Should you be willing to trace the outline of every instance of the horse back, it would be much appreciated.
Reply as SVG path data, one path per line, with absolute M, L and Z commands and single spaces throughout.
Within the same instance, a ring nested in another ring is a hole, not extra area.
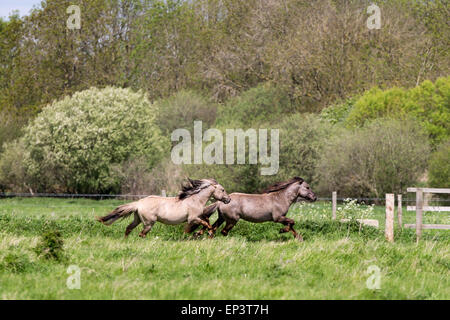
M 274 209 L 274 202 L 271 195 L 267 194 L 255 194 L 235 193 L 230 194 L 231 200 L 230 204 L 220 206 L 220 210 L 225 214 L 229 213 L 232 217 L 236 218 L 236 215 L 245 220 L 253 222 L 263 222 L 272 220 L 272 213 Z

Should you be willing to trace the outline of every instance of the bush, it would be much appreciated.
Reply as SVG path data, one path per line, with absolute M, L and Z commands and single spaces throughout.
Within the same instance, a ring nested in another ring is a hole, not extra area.
M 385 193 L 402 193 L 408 187 L 414 184 L 425 171 L 429 152 L 428 140 L 421 127 L 411 121 L 400 121 L 380 119 L 360 129 L 350 130 L 344 130 L 330 140 L 323 152 L 317 167 L 317 178 L 320 182 L 319 189 L 323 192 L 329 192 L 337 190 L 341 196 L 360 197 L 368 196 L 383 197 Z
M 25 130 L 25 134 L 17 146 L 17 151 L 12 151 L 3 156 L 0 164 L 8 161 L 5 157 L 11 158 L 11 152 L 16 155 L 22 143 L 26 156 L 23 162 L 28 179 L 36 191 L 45 192 L 103 193 L 116 192 L 120 190 L 121 179 L 112 170 L 113 166 L 123 163 L 132 157 L 143 157 L 149 169 L 153 168 L 168 150 L 169 140 L 162 136 L 160 130 L 155 124 L 155 108 L 141 92 L 136 93 L 126 89 L 108 87 L 104 89 L 90 88 L 47 106 Z
M 341 103 L 338 103 L 329 107 L 323 109 L 320 114 L 320 118 L 325 121 L 329 122 L 331 124 L 339 124 L 343 123 L 348 116 L 351 110 L 352 110 L 357 99 L 356 96 L 348 99 Z
M 27 179 L 25 167 L 23 161 L 28 155 L 26 151 L 22 140 L 18 140 L 4 145 L 5 151 L 1 154 L 0 159 L 0 190 L 12 190 L 19 192 L 29 191 L 29 185 L 30 181 Z
M 368 91 L 358 99 L 345 120 L 346 125 L 353 127 L 361 127 L 367 122 L 379 118 L 389 118 L 404 119 L 412 117 L 419 120 L 431 139 L 434 146 L 450 137 L 450 77 L 436 79 L 434 84 L 427 80 L 417 87 L 407 90 L 395 87 L 384 91 L 378 88 L 374 88 Z
M 273 123 L 289 113 L 295 112 L 295 107 L 291 102 L 289 97 L 285 91 L 266 83 L 253 88 L 230 100 L 223 106 L 219 109 L 218 116 L 216 123 L 218 127 L 237 128 L 255 128 L 264 123 Z
M 1 110 L 0 106 L 0 154 L 4 149 L 4 144 L 14 140 L 19 137 L 22 133 L 22 128 L 26 122 L 25 116 L 21 116 L 12 114 L 12 112 L 8 112 L 5 110 Z M 32 113 L 27 110 L 23 113 L 27 112 Z
M 52 260 L 61 261 L 64 257 L 64 249 L 63 251 L 64 242 L 61 234 L 59 230 L 56 229 L 52 230 L 48 230 L 43 233 L 40 241 L 34 250 L 39 257 L 42 257 L 48 260 Z
M 430 160 L 429 169 L 429 182 L 430 186 L 435 187 L 447 188 L 450 187 L 450 140 L 445 141 L 447 142 L 442 143 L 432 155 Z
M 161 194 L 164 189 L 167 195 L 174 195 L 179 192 L 181 183 L 184 178 L 184 172 L 182 166 L 176 165 L 169 159 L 164 159 L 150 171 L 148 170 L 147 161 L 143 158 L 133 158 L 115 167 L 114 172 L 120 177 L 122 182 L 120 190 L 121 194 L 138 195 Z
M 329 123 L 320 120 L 318 116 L 311 114 L 296 114 L 291 117 L 287 117 L 280 125 L 280 166 L 279 173 L 271 179 L 280 180 L 286 180 L 298 175 L 303 178 L 314 188 L 314 178 L 316 167 L 321 155 L 325 142 L 330 136 L 333 131 L 332 127 Z
M 290 179 L 294 176 L 300 176 L 310 183 L 314 185 L 314 174 L 317 163 L 320 158 L 324 143 L 329 137 L 333 129 L 329 123 L 320 120 L 316 115 L 310 114 L 296 114 L 280 120 L 278 126 L 270 125 L 270 129 L 280 129 L 280 139 L 279 169 L 277 174 L 265 176 L 261 175 L 261 167 L 267 167 L 260 164 L 249 164 L 248 154 L 249 146 L 246 140 L 246 164 L 200 165 L 186 165 L 184 169 L 187 174 L 196 177 L 215 177 L 225 188 L 231 192 L 237 191 L 242 192 L 254 193 L 264 188 L 268 185 L 278 181 Z
M 247 91 L 236 97 L 230 100 L 224 105 L 219 108 L 215 126 L 222 131 L 223 137 L 226 137 L 226 129 L 241 129 L 245 130 L 251 128 L 256 130 L 259 128 L 276 129 L 280 127 L 273 124 L 280 121 L 286 114 L 294 111 L 288 96 L 283 90 L 273 87 L 269 84 L 264 84 Z M 247 139 L 246 144 L 246 159 L 245 164 L 235 164 L 210 165 L 204 164 L 196 165 L 192 164 L 183 166 L 183 171 L 189 176 L 198 178 L 213 177 L 220 183 L 230 192 L 238 191 L 243 192 L 254 193 L 263 188 L 267 181 L 271 181 L 277 176 L 267 176 L 263 177 L 260 172 L 261 168 L 261 164 L 249 164 L 248 154 L 249 148 Z M 226 153 L 224 144 L 224 157 Z
M 156 119 L 156 122 L 161 129 L 164 135 L 170 136 L 172 131 L 179 128 L 186 128 L 192 132 L 194 121 L 199 120 L 203 122 L 203 127 L 209 127 L 214 123 L 216 118 L 217 106 L 209 101 L 201 95 L 192 91 L 183 90 L 166 99 L 159 100 L 155 104 L 158 111 Z
M 3 259 L 2 263 L 0 265 L 0 270 L 4 270 L 9 272 L 18 273 L 23 273 L 32 270 L 34 266 L 32 262 L 30 260 L 28 256 L 28 255 L 20 253 L 8 253 Z

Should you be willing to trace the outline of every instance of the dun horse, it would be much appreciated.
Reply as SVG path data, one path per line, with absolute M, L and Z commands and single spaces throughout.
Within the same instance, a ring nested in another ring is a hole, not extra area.
M 295 231 L 293 227 L 295 223 L 293 219 L 287 218 L 286 215 L 291 205 L 300 197 L 314 202 L 318 199 L 309 186 L 302 178 L 295 177 L 287 181 L 277 183 L 269 187 L 261 194 L 254 194 L 234 193 L 230 194 L 231 202 L 227 204 L 216 202 L 205 208 L 204 212 L 206 220 L 209 222 L 209 217 L 217 209 L 219 216 L 213 227 L 214 233 L 225 220 L 226 224 L 221 232 L 225 237 L 241 218 L 248 221 L 257 223 L 271 221 L 283 224 L 285 227 L 280 230 L 280 233 L 289 232 L 293 234 L 295 239 L 303 241 L 302 236 Z M 196 235 L 201 235 L 205 229 L 201 229 Z
M 134 213 L 134 221 L 126 227 L 125 236 L 126 238 L 132 230 L 142 222 L 144 227 L 139 236 L 144 237 L 151 229 L 156 221 L 166 224 L 175 225 L 188 221 L 186 232 L 190 232 L 191 229 L 201 225 L 208 229 L 210 237 L 213 237 L 212 227 L 207 220 L 203 219 L 203 209 L 208 200 L 211 196 L 215 199 L 226 203 L 230 203 L 230 198 L 225 191 L 224 188 L 213 179 L 192 180 L 188 179 L 189 184 L 182 186 L 182 192 L 176 197 L 171 197 L 149 196 L 138 201 L 122 205 L 118 207 L 109 214 L 103 217 L 99 217 L 96 219 L 106 225 L 110 225 L 118 219 L 127 217 Z

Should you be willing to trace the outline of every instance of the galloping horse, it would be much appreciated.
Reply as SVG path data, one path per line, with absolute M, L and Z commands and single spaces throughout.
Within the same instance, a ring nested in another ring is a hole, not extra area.
M 182 192 L 176 197 L 162 197 L 153 195 L 131 203 L 122 205 L 118 207 L 109 214 L 96 219 L 106 225 L 110 225 L 118 219 L 127 217 L 134 212 L 134 221 L 126 227 L 125 236 L 126 238 L 132 230 L 142 222 L 145 228 L 140 232 L 139 236 L 144 238 L 151 229 L 156 221 L 166 224 L 175 225 L 188 221 L 186 232 L 188 232 L 193 228 L 201 225 L 208 229 L 209 237 L 213 236 L 212 226 L 203 217 L 203 209 L 208 200 L 211 196 L 215 199 L 226 203 L 230 203 L 230 198 L 225 191 L 224 188 L 213 179 L 192 180 L 188 178 L 188 184 L 182 186 Z
M 280 233 L 288 232 L 292 232 L 294 238 L 303 241 L 302 236 L 295 231 L 293 227 L 295 223 L 293 219 L 287 218 L 286 215 L 291 205 L 300 197 L 312 201 L 316 201 L 317 197 L 312 191 L 307 183 L 301 177 L 295 177 L 287 181 L 277 183 L 269 187 L 260 194 L 254 194 L 234 193 L 230 194 L 231 202 L 227 204 L 216 202 L 206 207 L 204 211 L 205 219 L 209 218 L 217 208 L 219 216 L 213 227 L 214 233 L 225 220 L 226 224 L 221 232 L 225 237 L 229 232 L 241 218 L 248 221 L 256 223 L 270 221 L 281 223 L 286 226 L 280 230 Z M 205 229 L 201 229 L 196 235 L 201 235 Z

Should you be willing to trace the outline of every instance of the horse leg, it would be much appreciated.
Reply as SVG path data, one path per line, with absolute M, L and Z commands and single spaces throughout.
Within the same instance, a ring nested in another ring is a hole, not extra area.
M 218 218 L 212 227 L 213 227 L 213 232 L 214 234 L 218 227 L 222 224 L 224 220 L 221 216 L 220 210 L 216 204 L 215 202 L 215 204 L 208 206 L 204 211 L 203 219 L 209 223 L 211 222 L 209 220 L 210 216 L 215 212 L 216 208 L 218 212 Z M 193 235 L 196 237 L 201 236 L 207 229 L 208 228 L 204 227 Z
M 141 222 L 139 215 L 136 212 L 134 215 L 134 219 L 132 223 L 127 226 L 125 233 L 125 238 L 127 238 L 130 233 L 131 233 L 134 228 L 138 226 Z
M 218 218 L 212 226 L 213 228 L 213 232 L 217 232 L 216 231 L 225 221 L 224 217 L 223 217 L 221 212 L 219 210 L 218 212 Z
M 221 226 L 224 221 L 225 221 L 221 214 L 219 212 L 218 218 L 212 226 L 212 232 L 215 233 L 217 229 Z M 203 235 L 203 234 L 207 229 L 208 228 L 204 227 L 203 228 L 194 234 L 194 236 L 199 236 Z M 209 218 L 205 218 L 205 220 L 209 223 L 210 223 Z
M 191 224 L 201 225 L 203 226 L 207 229 L 208 229 L 209 238 L 213 238 L 214 235 L 212 231 L 212 227 L 209 222 L 209 218 L 208 221 L 205 221 L 204 218 L 197 217 L 193 219 L 188 223 Z
M 184 232 L 186 233 L 190 233 L 194 231 L 198 228 L 199 224 L 195 223 L 190 223 L 190 224 L 188 223 L 185 227 Z
M 207 229 L 208 228 L 204 226 L 203 228 L 198 231 L 194 234 L 194 237 L 198 237 L 204 234 L 204 233 Z M 203 217 L 204 222 L 205 220 L 209 225 L 210 223 L 209 217 Z M 193 228 L 195 229 L 190 232 L 192 232 L 197 228 Z
M 144 229 L 140 232 L 139 236 L 143 238 L 145 238 L 147 233 L 151 230 L 155 222 L 156 221 L 152 221 L 150 222 L 144 223 Z
M 288 226 L 285 227 L 281 229 L 280 229 L 279 233 L 285 233 L 290 231 L 290 227 Z
M 231 220 L 227 220 L 226 223 L 225 227 L 221 230 L 221 232 L 223 236 L 227 236 L 231 229 L 236 225 L 237 221 Z
M 294 238 L 300 241 L 304 241 L 303 240 L 302 236 L 295 231 L 293 227 L 293 226 L 295 223 L 296 222 L 292 219 L 288 218 L 284 216 L 280 216 L 275 222 L 283 223 L 282 224 L 286 226 L 280 230 L 280 233 L 290 232 L 293 234 Z

